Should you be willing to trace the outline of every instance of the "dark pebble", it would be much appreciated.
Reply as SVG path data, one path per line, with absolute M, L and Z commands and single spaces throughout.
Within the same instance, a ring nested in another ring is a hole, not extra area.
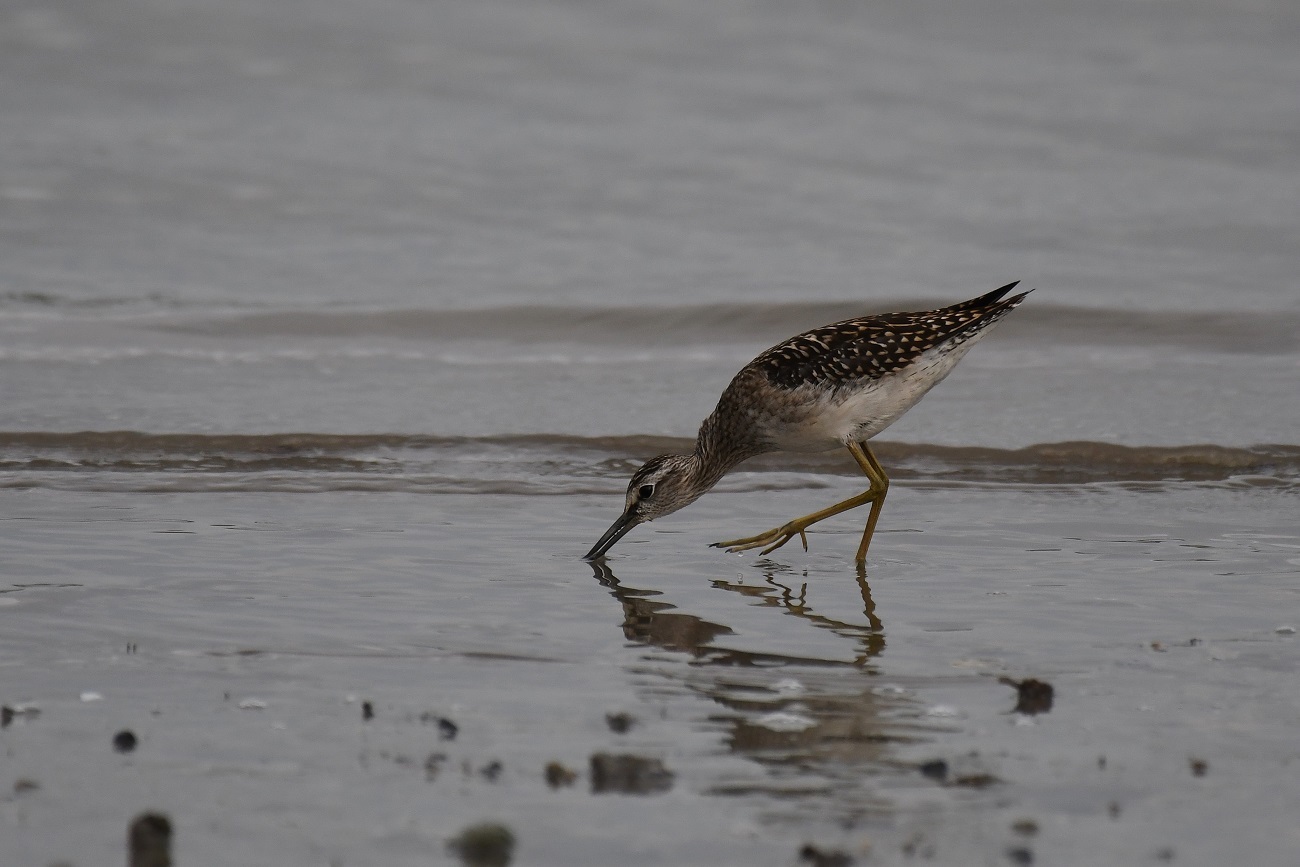
M 439 731 L 440 737 L 444 740 L 453 740 L 457 735 L 459 731 L 458 725 L 453 721 L 447 718 L 436 715 L 432 712 L 427 711 L 420 714 L 419 720 L 422 724 L 431 725 L 436 725 Z
M 502 824 L 489 822 L 467 827 L 459 835 L 448 842 L 448 847 L 460 857 L 463 863 L 469 867 L 504 867 L 510 863 L 515 845 L 515 837 L 508 827 Z
M 503 770 L 503 764 L 498 760 L 494 760 L 478 770 L 479 774 L 490 782 L 496 782 L 499 778 Z
M 847 867 L 853 863 L 852 857 L 846 853 L 839 850 L 827 850 L 821 849 L 811 844 L 806 844 L 800 849 L 798 857 L 800 862 L 810 864 L 814 867 Z
M 129 867 L 172 867 L 171 848 L 173 832 L 171 822 L 166 815 L 158 813 L 145 813 L 136 817 L 131 823 L 128 830 Z
M 363 701 L 362 706 L 362 713 L 363 721 L 371 721 L 374 717 L 374 710 L 372 702 L 368 701 Z
M 611 731 L 617 734 L 625 734 L 635 725 L 637 721 L 635 717 L 625 712 L 606 714 L 606 721 L 608 726 Z
M 979 789 L 983 789 L 1002 781 L 992 774 L 984 773 L 976 773 L 959 776 L 953 779 L 950 784 L 951 786 Z
M 926 778 L 942 782 L 946 779 L 949 770 L 948 763 L 942 759 L 935 759 L 923 763 L 917 767 L 920 772 Z
M 1017 702 L 1015 712 L 1031 715 L 1049 712 L 1052 708 L 1054 700 L 1054 687 L 1049 683 L 1033 678 L 1017 681 L 1002 676 L 998 682 L 1017 688 Z
M 113 738 L 112 742 L 114 750 L 120 753 L 129 753 L 135 750 L 138 740 L 135 734 L 129 730 L 121 730 Z
M 674 774 L 666 768 L 661 760 L 626 754 L 620 755 L 605 753 L 592 754 L 590 761 L 591 787 L 593 793 L 650 794 L 668 791 L 673 786 Z
M 551 761 L 545 767 L 544 775 L 548 786 L 553 789 L 570 786 L 576 781 L 578 773 L 557 761 Z
M 1204 759 L 1192 758 L 1189 761 L 1190 770 L 1195 777 L 1201 777 L 1205 776 L 1208 770 L 1208 763 Z
M 1036 835 L 1039 831 L 1039 827 L 1036 821 L 1032 819 L 1021 819 L 1012 823 L 1011 828 L 1013 832 L 1022 836 L 1031 837 Z
M 1031 849 L 1023 847 L 1014 847 L 1007 850 L 1006 855 L 1009 861 L 1013 864 L 1025 867 L 1034 863 L 1034 855 Z
M 38 707 L 27 705 L 21 705 L 17 708 L 6 706 L 0 708 L 0 728 L 7 728 L 16 718 L 28 722 L 35 720 L 40 716 L 41 712 Z

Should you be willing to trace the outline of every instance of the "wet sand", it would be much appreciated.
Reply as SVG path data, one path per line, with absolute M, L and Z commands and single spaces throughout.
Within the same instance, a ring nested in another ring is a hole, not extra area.
M 762 527 L 852 489 L 853 479 L 828 476 L 825 490 L 719 493 L 624 540 L 604 567 L 577 561 L 617 505 L 609 495 L 515 496 L 349 492 L 148 494 L 5 490 L 0 498 L 8 586 L 0 596 L 3 704 L 14 711 L 4 729 L 3 861 L 16 864 L 99 863 L 122 848 L 127 821 L 151 808 L 171 815 L 179 863 L 390 864 L 458 863 L 446 843 L 475 822 L 500 821 L 516 836 L 515 864 L 783 864 L 841 853 L 871 864 L 1071 863 L 1283 864 L 1296 852 L 1295 684 L 1299 549 L 1292 491 L 1237 482 L 1028 485 L 902 482 L 892 491 L 867 573 L 859 576 L 850 561 L 858 532 L 850 519 L 810 534 L 810 553 L 785 549 L 765 559 L 720 554 L 705 543 Z M 1052 684 L 1050 710 L 1018 714 L 1016 688 L 998 678 Z M 132 751 L 115 750 L 114 736 L 127 729 L 139 740 Z

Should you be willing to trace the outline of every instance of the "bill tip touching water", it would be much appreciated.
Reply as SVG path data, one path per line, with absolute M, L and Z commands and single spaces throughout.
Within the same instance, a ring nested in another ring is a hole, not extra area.
M 807 549 L 806 529 L 814 523 L 865 504 L 872 506 L 854 560 L 864 563 L 890 481 L 866 442 L 899 418 L 947 375 L 962 357 L 998 321 L 1022 302 L 1028 291 L 1006 298 L 1018 281 L 968 301 L 928 311 L 878 314 L 841 321 L 798 334 L 761 353 L 734 376 L 712 413 L 702 423 L 690 455 L 659 455 L 635 471 L 627 488 L 624 511 L 583 558 L 595 561 L 638 525 L 672 513 L 697 500 L 740 462 L 771 451 L 814 452 L 841 446 L 848 450 L 870 482 L 863 493 L 760 534 L 714 544 L 734 553 L 760 547 L 764 555 L 798 536 Z

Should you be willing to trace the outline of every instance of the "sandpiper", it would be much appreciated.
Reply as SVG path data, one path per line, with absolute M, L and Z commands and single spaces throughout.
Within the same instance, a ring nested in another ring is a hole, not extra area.
M 597 560 L 634 527 L 685 507 L 713 487 L 727 472 L 746 459 L 771 451 L 818 452 L 838 446 L 846 447 L 870 482 L 865 492 L 759 535 L 714 544 L 733 553 L 760 547 L 765 555 L 798 535 L 807 549 L 806 529 L 816 522 L 867 503 L 872 504 L 855 560 L 863 563 L 890 483 L 866 442 L 899 418 L 944 377 L 988 329 L 1022 302 L 1028 291 L 1003 300 L 1019 281 L 974 299 L 932 311 L 889 313 L 845 320 L 801 333 L 763 352 L 736 374 L 721 396 L 713 413 L 702 423 L 692 455 L 661 455 L 650 460 L 633 474 L 627 488 L 624 512 L 583 559 Z

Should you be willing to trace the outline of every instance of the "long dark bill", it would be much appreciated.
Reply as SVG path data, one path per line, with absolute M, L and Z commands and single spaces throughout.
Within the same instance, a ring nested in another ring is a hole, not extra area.
M 592 561 L 601 557 L 617 542 L 632 529 L 642 522 L 633 509 L 629 509 L 618 519 L 583 558 L 587 561 Z

